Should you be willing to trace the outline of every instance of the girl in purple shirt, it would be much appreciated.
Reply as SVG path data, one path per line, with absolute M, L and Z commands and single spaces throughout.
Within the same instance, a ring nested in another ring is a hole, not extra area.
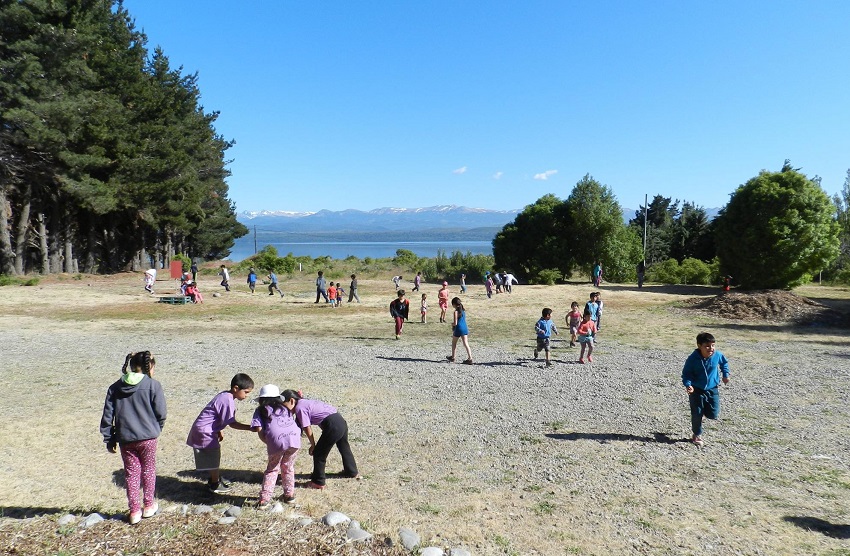
M 278 475 L 282 473 L 283 499 L 284 503 L 292 503 L 295 499 L 295 480 L 294 465 L 296 454 L 301 445 L 300 430 L 290 412 L 284 405 L 279 389 L 276 385 L 271 384 L 261 387 L 258 401 L 259 407 L 255 410 L 251 423 L 251 430 L 259 433 L 259 437 L 267 446 L 268 462 L 263 478 L 258 506 L 263 509 L 269 505 L 273 494 Z
M 350 478 L 360 479 L 355 459 L 351 451 L 348 439 L 348 425 L 336 408 L 320 400 L 308 399 L 303 399 L 299 393 L 293 390 L 285 390 L 282 394 L 283 404 L 294 416 L 296 423 L 304 432 L 310 442 L 309 454 L 313 456 L 314 466 L 310 482 L 305 486 L 315 489 L 325 489 L 326 477 L 325 471 L 327 458 L 334 445 L 339 449 L 343 464 L 343 475 Z M 311 425 L 318 425 L 322 433 L 317 443 L 311 429 Z

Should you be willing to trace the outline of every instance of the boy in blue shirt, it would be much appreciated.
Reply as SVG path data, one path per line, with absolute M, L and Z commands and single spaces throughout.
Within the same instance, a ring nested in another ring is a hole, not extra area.
M 537 359 L 539 351 L 544 351 L 545 355 L 546 367 L 551 366 L 550 359 L 550 337 L 552 333 L 558 334 L 557 328 L 551 319 L 552 311 L 549 307 L 542 310 L 542 317 L 536 322 L 535 329 L 537 336 L 537 343 L 534 352 L 534 358 Z
M 720 401 L 718 387 L 721 380 L 725 384 L 729 384 L 729 368 L 728 361 L 724 355 L 715 349 L 715 339 L 712 334 L 705 332 L 696 335 L 697 349 L 687 358 L 682 371 L 682 382 L 689 396 L 693 435 L 691 441 L 700 448 L 704 442 L 701 436 L 703 416 L 712 419 L 717 419 L 720 412 Z

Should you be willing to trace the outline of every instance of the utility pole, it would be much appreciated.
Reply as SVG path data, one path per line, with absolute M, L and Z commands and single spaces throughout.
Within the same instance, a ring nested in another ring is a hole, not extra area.
M 646 254 L 647 236 L 648 214 L 648 196 L 649 195 L 645 194 L 644 213 L 644 223 L 643 246 L 643 259 L 645 265 L 646 263 Z
M 257 245 L 257 232 L 256 225 L 254 225 L 254 250 L 255 256 L 258 252 Z

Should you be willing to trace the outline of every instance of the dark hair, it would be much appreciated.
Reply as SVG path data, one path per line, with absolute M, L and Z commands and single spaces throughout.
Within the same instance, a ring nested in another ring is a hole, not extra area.
M 243 373 L 238 373 L 232 378 L 231 383 L 231 389 L 236 387 L 240 390 L 254 389 L 254 382 L 252 378 L 248 375 Z
M 287 389 L 282 392 L 280 396 L 284 402 L 286 402 L 292 399 L 296 400 L 296 402 L 302 398 L 301 394 L 297 391 L 291 389 Z
M 323 276 L 323 271 L 318 271 L 318 276 Z
M 697 335 L 696 339 L 697 345 L 701 345 L 709 343 L 715 343 L 715 337 L 710 333 L 706 332 L 702 332 Z
M 583 315 L 583 317 L 592 317 L 590 309 L 586 308 L 585 309 Z
M 400 289 L 399 291 L 398 289 L 397 296 L 399 298 L 404 297 L 406 292 L 405 291 L 404 289 Z
M 356 275 L 355 274 L 351 274 L 350 278 L 351 277 L 353 279 L 357 278 L 356 277 Z
M 261 427 L 264 431 L 268 427 L 271 415 L 278 413 L 278 410 L 288 411 L 283 405 L 283 401 L 279 395 L 278 397 L 268 398 L 259 398 L 258 403 L 260 411 L 258 411 L 261 423 Z
M 142 352 L 134 352 L 128 353 L 121 371 L 123 375 L 129 366 L 132 372 L 140 372 L 149 376 L 152 368 L 156 363 L 155 359 L 149 351 L 144 351 Z
M 451 301 L 451 305 L 455 307 L 461 311 L 462 313 L 465 310 L 461 301 L 459 297 L 454 297 Z
M 547 307 L 542 310 L 542 317 L 545 317 L 552 314 L 552 309 L 551 309 Z

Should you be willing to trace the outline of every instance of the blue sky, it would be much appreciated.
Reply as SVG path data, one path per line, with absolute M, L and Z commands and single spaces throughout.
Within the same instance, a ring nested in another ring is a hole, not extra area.
M 216 130 L 232 140 L 230 194 L 238 210 L 311 211 L 452 204 L 501 210 L 521 208 L 549 192 L 566 199 L 575 183 L 587 173 L 611 187 L 623 207 L 638 208 L 647 193 L 688 200 L 708 208 L 723 206 L 736 187 L 764 169 L 778 170 L 786 158 L 810 177 L 820 175 L 830 196 L 842 188 L 850 162 L 850 1 L 606 1 L 598 2 L 318 1 L 125 0 L 125 6 L 149 37 L 149 50 L 160 45 L 175 67 L 199 73 L 204 109 L 221 111 Z

